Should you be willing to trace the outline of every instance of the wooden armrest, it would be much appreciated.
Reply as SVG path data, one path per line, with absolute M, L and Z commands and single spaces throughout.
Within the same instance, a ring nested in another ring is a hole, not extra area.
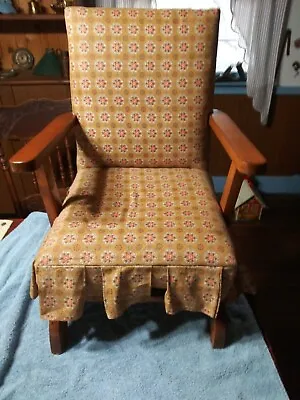
M 70 112 L 58 116 L 52 121 L 39 133 L 35 136 L 14 155 L 10 158 L 9 162 L 12 170 L 15 172 L 32 172 L 37 170 L 43 163 L 46 157 L 49 156 L 58 144 L 66 135 L 75 124 L 78 123 L 77 118 Z
M 209 124 L 215 134 L 229 156 L 234 164 L 237 170 L 241 173 L 249 176 L 254 175 L 258 168 L 266 164 L 266 159 L 257 149 L 254 145 L 242 132 L 227 114 L 215 109 L 209 118 Z

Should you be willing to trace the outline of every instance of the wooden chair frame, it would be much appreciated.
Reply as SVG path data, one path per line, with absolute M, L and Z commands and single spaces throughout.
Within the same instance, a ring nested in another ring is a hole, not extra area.
M 50 155 L 73 127 L 79 123 L 75 115 L 69 112 L 58 116 L 33 138 L 10 159 L 10 165 L 13 172 L 35 172 L 40 192 L 51 226 L 62 209 L 62 204 L 49 160 Z M 221 199 L 220 204 L 225 219 L 229 219 L 233 211 L 244 176 L 253 176 L 259 169 L 267 163 L 265 158 L 241 131 L 228 115 L 218 110 L 213 110 L 209 117 L 209 125 L 231 159 L 231 163 Z M 225 346 L 226 332 L 226 319 L 223 300 L 217 317 L 211 320 L 210 336 L 213 348 L 221 348 Z M 57 321 L 49 321 L 50 346 L 53 354 L 61 354 L 64 350 L 66 342 L 67 322 Z M 162 301 L 161 297 L 152 297 L 151 301 Z

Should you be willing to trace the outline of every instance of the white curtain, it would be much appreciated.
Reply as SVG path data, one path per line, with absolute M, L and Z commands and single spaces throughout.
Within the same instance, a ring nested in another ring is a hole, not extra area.
M 248 65 L 247 90 L 248 96 L 253 98 L 253 106 L 261 115 L 261 123 L 267 124 L 270 105 L 276 76 L 276 69 L 278 61 L 279 51 L 282 44 L 282 40 L 288 10 L 289 0 L 231 0 L 231 9 L 233 16 L 233 28 L 240 34 L 240 45 L 246 49 L 246 61 Z
M 96 0 L 96 6 L 111 8 L 115 7 L 120 8 L 156 8 L 156 0 Z

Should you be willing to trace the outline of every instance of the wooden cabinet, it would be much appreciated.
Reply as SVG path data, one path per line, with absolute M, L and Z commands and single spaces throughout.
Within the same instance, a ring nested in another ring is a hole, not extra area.
M 31 173 L 17 174 L 11 174 L 8 168 L 8 159 L 29 141 L 33 136 L 39 132 L 52 120 L 58 115 L 70 111 L 71 109 L 70 99 L 58 100 L 42 99 L 31 100 L 14 107 L 4 107 L 0 108 L 0 112 L 1 130 L 3 135 L 0 145 L 0 156 L 1 166 L 0 183 L 2 192 L 0 198 L 0 214 L 15 214 L 19 215 L 23 209 L 23 217 L 29 211 L 42 209 L 42 204 L 38 192 L 35 175 Z M 52 166 L 59 182 L 63 195 L 73 179 L 75 174 L 75 145 L 74 138 L 72 136 L 56 148 L 56 152 L 51 157 Z
M 51 48 L 63 50 L 67 50 L 67 38 L 64 19 L 64 15 L 49 14 L 31 15 L 23 13 L 28 11 L 27 1 L 17 0 L 14 4 L 23 12 L 22 14 L 6 15 L 0 15 L 0 66 L 3 70 L 13 68 L 12 55 L 13 51 L 19 48 L 26 48 L 31 51 L 34 57 L 34 64 L 37 64 L 44 54 L 46 48 Z M 70 97 L 69 84 L 69 79 L 38 76 L 33 75 L 31 71 L 23 71 L 14 77 L 0 80 L 0 105 L 4 106 L 9 105 L 18 105 L 30 99 L 48 98 L 51 99 L 62 99 Z M 43 0 L 42 3 L 48 13 L 52 12 L 50 6 L 50 1 Z
M 63 99 L 69 97 L 68 92 L 65 87 L 66 86 L 61 85 L 57 85 L 53 84 L 54 85 L 32 85 L 30 86 L 26 85 L 14 86 L 12 87 L 13 95 L 15 100 L 15 104 L 20 104 L 30 99 L 37 99 L 44 98 L 58 100 Z
M 65 27 L 64 16 L 54 14 L 50 7 L 51 0 L 41 0 L 47 14 L 33 15 L 28 15 L 28 0 L 15 0 L 14 4 L 21 13 L 13 15 L 0 15 L 0 66 L 4 69 L 11 69 L 12 65 L 12 53 L 15 49 L 24 47 L 30 50 L 33 55 L 36 64 L 44 54 L 46 48 L 67 50 L 67 39 Z M 70 98 L 69 80 L 62 78 L 44 77 L 34 76 L 31 71 L 24 71 L 13 77 L 0 81 L 0 106 L 5 113 L 6 106 L 18 106 L 31 100 L 47 99 L 52 100 L 62 100 Z M 47 116 L 37 112 L 32 118 L 41 120 L 34 126 L 28 120 L 12 129 L 8 136 L 7 126 L 0 122 L 1 158 L 0 179 L 0 215 L 12 215 L 17 213 L 7 181 L 8 174 L 7 161 L 34 133 L 37 126 L 43 127 L 43 121 L 47 123 Z M 12 178 L 13 184 L 16 189 L 16 195 L 21 199 L 28 198 L 36 192 L 33 176 L 24 174 L 20 175 L 13 174 Z M 53 103 L 53 108 L 64 109 L 63 103 Z M 69 100 L 65 105 L 68 109 Z
M 14 100 L 13 90 L 11 86 L 1 86 L 0 84 L 0 106 L 11 106 L 15 104 L 15 98 Z
M 35 64 L 40 60 L 44 53 L 46 48 L 50 48 L 67 50 L 67 38 L 64 19 L 63 15 L 44 14 L 38 15 L 15 14 L 13 15 L 0 15 L 0 54 L 1 64 L 3 69 L 10 69 L 12 66 L 12 52 L 18 48 L 27 48 L 33 54 Z M 22 9 L 27 10 L 27 1 Z

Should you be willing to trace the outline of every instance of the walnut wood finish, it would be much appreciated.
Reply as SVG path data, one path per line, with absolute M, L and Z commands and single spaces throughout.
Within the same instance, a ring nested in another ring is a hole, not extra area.
M 37 85 L 42 86 L 64 85 L 68 87 L 70 83 L 69 79 L 57 77 L 49 76 L 38 76 L 33 74 L 32 71 L 24 71 L 14 77 L 1 80 L 0 83 L 0 87 L 7 86 L 25 86 L 23 87 L 33 86 Z M 1 14 L 0 17 L 1 19 Z
M 39 193 L 39 189 L 36 176 L 35 172 L 33 172 L 31 173 L 32 177 L 32 180 L 35 190 L 37 194 Z
M 66 113 L 58 116 L 38 134 L 32 139 L 10 159 L 10 163 L 11 167 L 14 172 L 30 172 L 35 171 L 42 165 L 45 158 L 51 154 L 55 150 L 57 145 L 76 124 L 78 119 L 71 113 Z
M 67 187 L 65 172 L 62 157 L 60 147 L 58 144 L 56 147 L 56 152 L 58 161 L 60 176 L 62 182 L 64 187 Z
M 215 109 L 209 118 L 209 124 L 215 134 L 237 169 L 241 173 L 250 176 L 255 174 L 258 168 L 264 166 L 266 163 L 266 159 L 257 149 L 253 144 L 242 132 L 227 114 Z
M 68 326 L 67 322 L 57 321 L 49 321 L 49 335 L 51 352 L 54 354 L 61 354 L 64 352 L 67 345 L 67 332 Z
M 67 135 L 65 138 L 65 144 L 67 159 L 69 175 L 69 179 L 71 183 L 72 183 L 75 177 L 75 173 L 72 162 L 71 149 L 71 147 Z
M 42 197 L 45 208 L 51 225 L 53 225 L 54 221 L 61 211 L 62 205 L 59 192 L 56 183 L 49 159 L 48 162 L 46 162 L 37 169 L 35 173 L 36 174 L 37 182 L 39 187 L 39 191 Z
M 213 349 L 220 349 L 225 347 L 226 343 L 226 335 L 227 317 L 224 304 L 221 304 L 219 310 L 217 317 L 215 318 L 210 319 L 210 337 Z

